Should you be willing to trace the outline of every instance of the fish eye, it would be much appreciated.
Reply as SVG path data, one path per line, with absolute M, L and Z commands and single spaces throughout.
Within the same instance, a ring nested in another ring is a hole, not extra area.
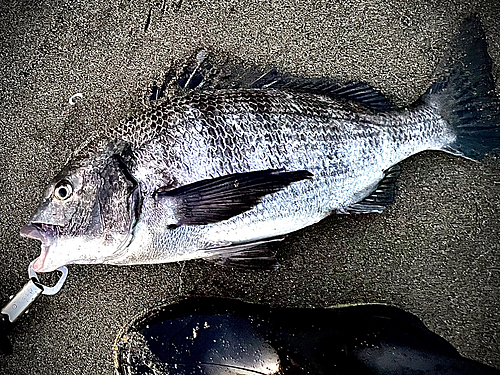
M 72 195 L 73 189 L 72 185 L 66 180 L 61 180 L 63 181 L 58 182 L 54 190 L 54 195 L 57 199 L 61 200 L 65 200 L 69 198 Z

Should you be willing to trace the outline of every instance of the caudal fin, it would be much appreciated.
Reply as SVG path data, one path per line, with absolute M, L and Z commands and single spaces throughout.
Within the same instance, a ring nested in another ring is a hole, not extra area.
M 449 56 L 442 61 L 435 72 L 440 79 L 429 88 L 419 101 L 435 107 L 444 120 L 454 129 L 457 137 L 456 141 L 447 147 L 447 151 L 480 161 L 486 154 L 499 151 L 500 145 L 500 101 L 495 92 L 495 86 L 492 74 L 492 61 L 488 53 L 485 35 L 478 16 L 474 15 L 467 18 L 462 24 L 459 35 L 454 39 Z

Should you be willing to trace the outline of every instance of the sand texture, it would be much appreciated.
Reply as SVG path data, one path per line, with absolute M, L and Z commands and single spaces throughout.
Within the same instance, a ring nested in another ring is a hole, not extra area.
M 464 17 L 477 11 L 483 22 L 494 66 L 493 74 L 500 94 L 500 6 L 493 0 L 469 4 L 465 1 L 378 1 L 374 0 L 346 1 L 218 1 L 194 0 L 122 1 L 45 0 L 5 2 L 0 6 L 0 301 L 6 302 L 27 280 L 26 266 L 39 255 L 39 242 L 19 237 L 19 230 L 34 212 L 46 183 L 56 174 L 74 149 L 92 134 L 116 123 L 132 109 L 142 108 L 154 81 L 161 81 L 168 69 L 203 48 L 233 56 L 246 64 L 275 67 L 281 71 L 304 76 L 327 76 L 344 81 L 361 80 L 378 87 L 398 105 L 408 105 L 420 96 L 432 82 L 432 73 Z M 232 270 L 199 260 L 172 264 L 125 267 L 94 265 L 69 265 L 69 277 L 63 290 L 57 296 L 43 296 L 21 320 L 11 335 L 15 354 L 0 357 L 0 374 L 113 374 L 112 346 L 119 329 L 146 308 L 191 295 L 230 297 L 277 306 L 322 307 L 343 303 L 382 302 L 396 305 L 419 316 L 429 328 L 450 341 L 463 355 L 500 368 L 500 161 L 493 158 L 477 163 L 438 152 L 425 152 L 402 162 L 395 203 L 381 215 L 333 216 L 290 236 L 278 245 L 281 268 L 274 272 Z M 84 98 L 72 107 L 68 102 L 70 96 L 81 92 Z

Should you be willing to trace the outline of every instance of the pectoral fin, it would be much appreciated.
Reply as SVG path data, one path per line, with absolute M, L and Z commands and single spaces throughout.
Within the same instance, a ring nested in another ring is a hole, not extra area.
M 234 174 L 200 181 L 168 191 L 156 191 L 155 198 L 162 204 L 169 207 L 174 217 L 172 228 L 184 225 L 204 225 L 225 220 L 249 210 L 260 202 L 262 197 L 281 190 L 294 182 L 312 178 L 313 174 L 304 170 L 288 172 L 270 169 L 268 170 Z

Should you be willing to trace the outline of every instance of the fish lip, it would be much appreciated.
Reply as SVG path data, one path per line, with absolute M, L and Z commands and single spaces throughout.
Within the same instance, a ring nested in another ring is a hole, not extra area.
M 31 222 L 21 228 L 20 233 L 21 236 L 41 241 L 41 254 L 36 260 L 33 265 L 33 270 L 36 272 L 44 272 L 53 271 L 50 269 L 45 265 L 48 253 L 50 248 L 57 236 L 60 232 L 61 227 L 57 225 L 50 224 L 39 222 Z
M 60 226 L 56 225 L 39 222 L 30 222 L 21 228 L 20 235 L 23 237 L 29 238 L 41 241 L 43 245 L 60 232 Z
M 44 232 L 37 226 L 33 224 L 35 223 L 29 223 L 21 228 L 20 233 L 21 236 L 24 237 L 42 241 L 43 243 L 45 239 L 42 233 Z
M 49 249 L 49 246 L 46 246 L 42 243 L 40 256 L 34 262 L 32 267 L 35 272 L 42 272 L 53 271 L 50 269 L 44 269 L 45 267 L 45 261 L 47 257 Z

